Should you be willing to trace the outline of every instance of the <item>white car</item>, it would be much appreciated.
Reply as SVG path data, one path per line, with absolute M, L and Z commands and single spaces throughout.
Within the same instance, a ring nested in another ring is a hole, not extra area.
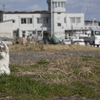
M 12 45 L 12 39 L 6 38 L 4 38 L 0 37 L 0 42 L 3 41 L 8 45 Z

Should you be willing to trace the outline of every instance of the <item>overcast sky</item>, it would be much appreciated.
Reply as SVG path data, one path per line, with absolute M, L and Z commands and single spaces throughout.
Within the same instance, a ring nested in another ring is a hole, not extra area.
M 96 19 L 94 20 L 100 21 L 100 0 L 67 0 L 66 5 L 66 13 L 80 13 L 85 12 L 85 20 L 91 20 Z M 3 10 L 3 5 L 5 5 L 5 9 L 6 13 L 8 11 L 34 11 L 43 10 L 47 10 L 48 6 L 47 5 L 47 0 L 0 0 L 0 10 Z

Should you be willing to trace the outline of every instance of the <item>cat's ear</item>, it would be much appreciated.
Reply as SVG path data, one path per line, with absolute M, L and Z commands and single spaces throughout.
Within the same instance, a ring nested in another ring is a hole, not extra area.
M 9 50 L 5 42 L 2 41 L 1 44 L 4 46 L 3 51 L 7 53 L 9 52 Z
M 0 45 L 0 52 L 2 52 L 2 49 Z

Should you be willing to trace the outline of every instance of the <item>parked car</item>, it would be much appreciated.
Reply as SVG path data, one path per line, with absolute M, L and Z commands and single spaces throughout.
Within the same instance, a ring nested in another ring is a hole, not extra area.
M 12 40 L 13 39 L 9 38 L 0 37 L 0 42 L 3 41 L 8 45 L 12 45 Z

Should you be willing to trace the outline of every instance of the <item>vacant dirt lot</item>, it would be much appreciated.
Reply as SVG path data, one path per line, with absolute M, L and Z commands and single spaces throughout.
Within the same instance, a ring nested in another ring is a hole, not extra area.
M 54 60 L 59 58 L 63 58 L 67 59 L 68 57 L 72 57 L 73 58 L 74 57 L 85 56 L 100 57 L 100 51 L 72 51 L 64 50 L 58 51 L 60 50 L 56 51 L 58 50 L 50 50 L 52 51 L 48 50 L 50 51 L 46 50 L 41 50 L 43 51 L 27 51 L 23 52 L 19 51 L 11 51 L 10 54 L 10 64 L 23 65 L 33 64 L 37 62 L 37 61 L 44 60 Z

